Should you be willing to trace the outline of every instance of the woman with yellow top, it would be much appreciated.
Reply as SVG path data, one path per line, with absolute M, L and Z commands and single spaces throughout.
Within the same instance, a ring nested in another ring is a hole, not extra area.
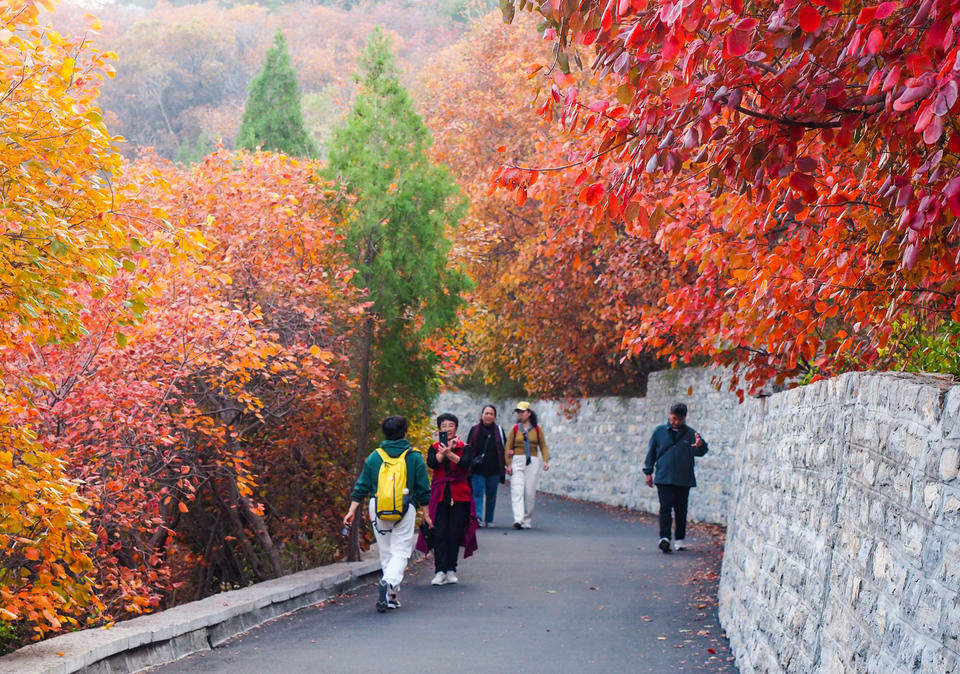
M 525 401 L 518 404 L 515 410 L 518 420 L 509 433 L 505 447 L 506 473 L 511 476 L 511 502 L 515 529 L 530 528 L 536 493 L 541 470 L 549 470 L 549 454 L 542 428 L 538 425 L 537 416 L 530 408 L 530 404 Z

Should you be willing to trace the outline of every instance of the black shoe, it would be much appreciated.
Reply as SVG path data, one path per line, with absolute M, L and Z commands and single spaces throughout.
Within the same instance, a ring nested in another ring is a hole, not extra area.
M 512 527 L 518 530 L 519 530 L 522 528 L 522 524 L 518 522 L 515 522 Z
M 384 580 L 381 580 L 378 585 L 378 599 L 376 604 L 376 608 L 378 612 L 382 613 L 386 611 L 388 607 L 387 597 L 388 585 Z
M 661 538 L 658 545 L 659 549 L 665 554 L 669 554 L 671 551 L 671 547 L 669 539 L 665 538 Z

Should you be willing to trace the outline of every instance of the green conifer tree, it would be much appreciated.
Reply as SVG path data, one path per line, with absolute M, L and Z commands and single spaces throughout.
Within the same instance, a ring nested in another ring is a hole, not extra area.
M 357 457 L 360 462 L 368 452 L 372 421 L 390 413 L 414 416 L 427 412 L 438 387 L 437 358 L 423 346 L 424 339 L 443 327 L 454 327 L 468 279 L 450 263 L 448 232 L 457 225 L 465 213 L 466 202 L 448 170 L 431 162 L 428 153 L 433 140 L 422 119 L 413 109 L 409 95 L 399 81 L 389 42 L 381 30 L 375 29 L 360 59 L 359 90 L 351 111 L 334 131 L 328 150 L 327 176 L 340 181 L 355 200 L 346 219 L 346 242 L 357 270 L 356 283 L 369 290 L 372 306 L 361 331 L 359 354 L 360 403 L 357 436 Z M 350 554 L 359 554 L 353 540 Z
M 316 144 L 306 131 L 303 122 L 299 92 L 295 72 L 291 65 L 285 39 L 279 29 L 275 36 L 273 46 L 267 51 L 262 72 L 252 82 L 236 144 L 239 149 L 255 150 L 261 146 L 266 150 L 275 150 L 292 156 L 312 157 L 317 155 Z

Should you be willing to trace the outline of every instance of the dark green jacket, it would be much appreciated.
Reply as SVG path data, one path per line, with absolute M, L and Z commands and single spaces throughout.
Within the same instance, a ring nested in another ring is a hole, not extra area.
M 708 450 L 706 441 L 698 448 L 693 447 L 695 440 L 695 431 L 684 424 L 676 432 L 666 423 L 655 429 L 651 437 L 643 471 L 647 475 L 653 474 L 655 469 L 654 484 L 695 487 L 694 464 L 695 457 L 705 455 Z
M 411 498 L 410 502 L 416 507 L 427 506 L 429 503 L 431 490 L 426 467 L 423 457 L 417 450 L 413 449 L 406 439 L 391 441 L 384 441 L 380 446 L 392 458 L 399 457 L 407 448 L 412 450 L 406 455 L 407 475 L 407 485 Z M 383 462 L 378 452 L 374 451 L 368 457 L 351 493 L 351 500 L 361 502 L 365 498 L 375 495 L 380 469 Z

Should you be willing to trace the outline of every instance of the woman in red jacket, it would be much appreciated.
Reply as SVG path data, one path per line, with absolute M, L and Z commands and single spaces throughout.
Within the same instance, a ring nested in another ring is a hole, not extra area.
M 456 572 L 459 547 L 464 546 L 464 558 L 469 557 L 477 547 L 476 532 L 478 524 L 470 482 L 471 452 L 457 435 L 458 421 L 456 416 L 447 413 L 437 416 L 437 426 L 445 443 L 437 442 L 432 445 L 427 455 L 427 466 L 433 470 L 429 508 L 430 517 L 433 523 L 433 543 L 435 559 L 435 575 L 431 582 L 435 586 L 459 582 Z M 416 547 L 423 552 L 427 551 L 426 541 L 421 534 Z

